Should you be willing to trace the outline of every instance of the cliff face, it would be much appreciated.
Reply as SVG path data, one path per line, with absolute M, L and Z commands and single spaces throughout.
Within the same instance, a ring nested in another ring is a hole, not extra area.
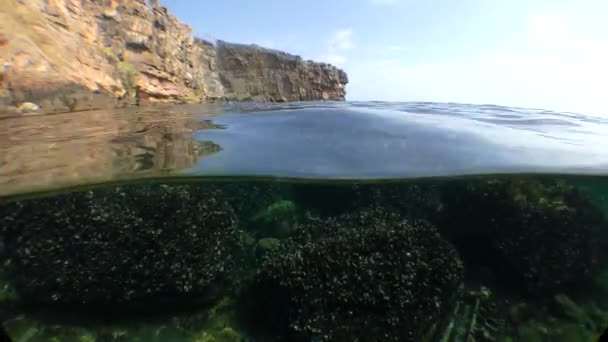
M 286 101 L 325 100 L 344 100 L 345 94 L 344 86 L 348 80 L 345 72 L 327 64 L 304 61 L 298 56 L 291 55 L 283 52 L 267 49 L 253 45 L 231 44 L 220 40 L 217 44 L 218 64 L 220 70 L 221 80 L 228 97 L 241 100 L 246 99 L 265 101 Z
M 219 42 L 216 46 L 192 37 L 190 27 L 180 22 L 155 0 L 0 0 L 0 107 L 6 109 L 12 107 L 22 111 L 36 110 L 35 106 L 23 102 L 32 102 L 45 111 L 61 111 L 120 106 L 137 102 L 160 101 L 192 102 L 219 99 L 249 99 L 274 101 L 344 99 L 344 86 L 347 81 L 345 73 L 332 66 L 302 60 L 297 56 L 258 47 Z

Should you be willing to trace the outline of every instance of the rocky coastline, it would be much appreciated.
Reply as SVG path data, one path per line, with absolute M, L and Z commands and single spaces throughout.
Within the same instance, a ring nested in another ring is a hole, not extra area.
M 0 31 L 0 113 L 50 113 L 110 108 L 163 102 L 182 103 L 224 101 L 274 101 L 345 100 L 346 73 L 332 65 L 305 60 L 298 56 L 254 45 L 237 44 L 219 41 L 213 43 L 194 37 L 190 26 L 181 22 L 157 1 L 135 0 L 78 1 L 74 0 L 1 0 L 0 20 L 3 24 Z

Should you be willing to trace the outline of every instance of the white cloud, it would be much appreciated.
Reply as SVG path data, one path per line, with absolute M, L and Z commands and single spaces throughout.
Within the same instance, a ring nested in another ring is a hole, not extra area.
M 352 40 L 353 30 L 348 28 L 333 32 L 327 42 L 326 52 L 319 57 L 320 60 L 325 61 L 338 66 L 341 66 L 345 64 L 347 60 L 346 53 L 354 47 Z
M 353 46 L 352 39 L 352 34 L 353 32 L 351 28 L 339 30 L 333 33 L 329 41 L 329 48 L 333 50 L 350 50 Z
M 343 55 L 327 54 L 329 55 L 325 55 L 322 57 L 322 61 L 325 62 L 329 63 L 333 65 L 339 66 L 343 65 L 346 61 L 346 57 L 342 56 Z

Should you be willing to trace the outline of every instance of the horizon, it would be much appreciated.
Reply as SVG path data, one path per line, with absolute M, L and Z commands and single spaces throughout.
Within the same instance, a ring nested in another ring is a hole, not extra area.
M 608 105 L 603 99 L 608 80 L 608 25 L 603 24 L 602 13 L 608 12 L 608 4 L 598 0 L 571 1 L 527 0 L 498 0 L 490 4 L 481 0 L 465 0 L 457 4 L 442 0 L 421 3 L 408 0 L 339 0 L 329 3 L 313 0 L 304 5 L 267 0 L 246 7 L 235 0 L 202 4 L 192 0 L 160 0 L 172 13 L 193 28 L 193 36 L 210 41 L 220 40 L 243 44 L 251 44 L 300 56 L 304 59 L 332 64 L 346 71 L 350 80 L 346 88 L 348 101 L 433 102 L 484 104 L 541 109 L 608 116 Z

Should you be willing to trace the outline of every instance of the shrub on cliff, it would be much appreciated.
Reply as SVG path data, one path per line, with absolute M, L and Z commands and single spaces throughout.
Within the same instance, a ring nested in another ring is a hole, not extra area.
M 431 225 L 420 223 L 411 223 L 402 219 L 399 215 L 378 209 L 370 209 L 333 218 L 312 221 L 298 226 L 297 235 L 267 254 L 261 268 L 255 278 L 258 298 L 265 310 L 273 313 L 270 318 L 285 322 L 291 340 L 295 336 L 306 339 L 341 340 L 398 340 L 417 341 L 433 322 L 445 312 L 463 277 L 463 268 L 453 247 L 441 238 Z M 263 319 L 258 324 L 265 326 Z
M 606 225 L 601 214 L 583 194 L 574 187 L 556 180 L 522 179 L 505 179 L 500 180 L 456 181 L 445 186 L 442 195 L 444 206 L 441 217 L 442 232 L 458 246 L 462 254 L 470 263 L 500 270 L 500 276 L 506 278 L 507 283 L 527 293 L 551 293 L 562 290 L 578 282 L 584 282 L 597 264 L 598 232 Z
M 52 197 L 5 203 L 0 206 L 0 233 L 13 269 L 18 292 L 27 300 L 39 302 L 54 302 L 70 304 L 105 303 L 118 303 L 159 296 L 178 296 L 204 293 L 209 286 L 228 272 L 233 265 L 239 245 L 240 234 L 232 210 L 227 206 L 218 190 L 203 186 L 129 185 L 63 194 Z

